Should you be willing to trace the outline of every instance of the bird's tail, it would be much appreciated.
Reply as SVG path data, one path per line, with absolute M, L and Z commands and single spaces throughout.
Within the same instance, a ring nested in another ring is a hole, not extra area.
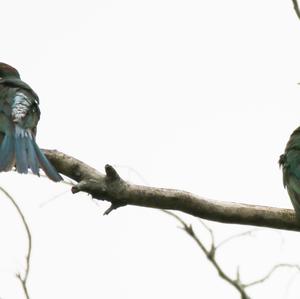
M 54 181 L 57 182 L 62 180 L 62 178 L 40 149 L 36 143 L 33 135 L 29 129 L 26 130 L 17 125 L 16 124 L 14 135 L 5 135 L 2 143 L 0 149 L 0 171 L 9 171 L 13 166 L 15 164 L 17 172 L 22 173 L 28 173 L 29 168 L 34 174 L 39 176 L 39 168 L 41 167 L 49 178 Z
M 10 134 L 5 134 L 0 147 L 0 171 L 9 171 L 14 166 L 15 162 L 15 143 L 14 136 Z
M 49 161 L 46 157 L 45 155 L 40 149 L 36 143 L 34 139 L 32 139 L 32 143 L 33 149 L 35 154 L 40 166 L 48 177 L 52 180 L 56 182 L 63 180 L 63 179 L 59 174 L 52 164 Z M 34 170 L 31 167 L 32 171 Z

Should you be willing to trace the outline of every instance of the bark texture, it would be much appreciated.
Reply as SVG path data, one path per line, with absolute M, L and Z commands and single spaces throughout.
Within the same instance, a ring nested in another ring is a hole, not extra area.
M 94 198 L 111 202 L 111 206 L 104 214 L 108 214 L 113 210 L 119 207 L 127 205 L 133 205 L 152 208 L 170 210 L 177 210 L 198 217 L 209 220 L 226 223 L 257 226 L 296 231 L 300 231 L 300 224 L 297 220 L 294 211 L 290 209 L 284 209 L 272 207 L 220 201 L 206 199 L 188 192 L 179 190 L 151 187 L 131 184 L 123 180 L 112 166 L 108 165 L 105 166 L 105 174 L 100 173 L 95 169 L 76 159 L 61 152 L 54 150 L 44 150 L 47 157 L 60 173 L 76 181 L 78 184 L 72 187 L 72 192 L 75 193 L 82 191 L 91 194 Z

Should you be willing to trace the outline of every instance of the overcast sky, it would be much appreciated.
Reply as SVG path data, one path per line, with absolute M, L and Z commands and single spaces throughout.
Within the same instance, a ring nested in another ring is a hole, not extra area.
M 300 22 L 293 11 L 292 2 L 267 0 L 241 1 L 232 0 L 200 1 L 155 0 L 149 1 L 88 0 L 82 1 L 9 1 L 1 2 L 1 37 L 0 60 L 16 67 L 24 80 L 39 94 L 42 114 L 38 129 L 37 142 L 43 148 L 54 148 L 74 156 L 102 171 L 106 163 L 114 164 L 125 179 L 138 183 L 186 190 L 213 199 L 292 208 L 283 185 L 277 162 L 291 133 L 300 123 L 300 34 Z M 217 274 L 193 242 L 178 227 L 176 221 L 156 210 L 126 206 L 105 217 L 101 216 L 109 204 L 93 202 L 86 194 L 71 195 L 69 186 L 30 176 L 7 173 L 0 175 L 0 185 L 13 195 L 22 208 L 29 222 L 33 239 L 32 265 L 28 282 L 31 298 L 56 299 L 174 298 L 240 298 L 235 290 L 218 278 Z M 253 237 L 233 242 L 222 249 L 218 256 L 225 270 L 233 275 L 240 263 L 242 279 L 246 282 L 264 275 L 274 264 L 284 262 L 299 263 L 300 234 L 263 229 Z M 25 298 L 14 274 L 23 269 L 27 243 L 22 225 L 9 201 L 1 194 L 0 209 L 0 297 L 4 299 Z M 293 270 L 281 270 L 268 283 L 252 289 L 253 298 L 299 298 L 299 278 Z M 249 228 L 231 225 L 209 223 L 219 240 Z M 200 228 L 197 218 L 183 216 L 187 221 Z M 200 229 L 200 237 L 208 240 L 206 233 Z

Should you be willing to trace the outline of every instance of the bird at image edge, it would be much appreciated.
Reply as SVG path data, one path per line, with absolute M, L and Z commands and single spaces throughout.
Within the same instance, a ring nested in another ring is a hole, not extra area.
M 298 127 L 292 134 L 286 146 L 284 154 L 280 156 L 279 163 L 282 168 L 283 174 L 283 183 L 287 190 L 295 211 L 297 219 L 300 221 L 300 127 Z
M 31 88 L 31 87 L 21 80 L 19 73 L 16 69 L 9 65 L 0 62 L 0 172 L 10 170 L 15 166 L 18 173 L 22 173 L 27 174 L 29 168 L 34 174 L 39 176 L 39 168 L 42 168 L 46 175 L 52 180 L 56 182 L 61 181 L 62 178 L 40 149 L 35 141 L 36 129 L 40 116 L 39 103 L 39 99 L 37 95 Z

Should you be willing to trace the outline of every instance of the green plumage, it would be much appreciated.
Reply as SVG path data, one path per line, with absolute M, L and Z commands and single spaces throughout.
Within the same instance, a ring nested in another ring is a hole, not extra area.
M 286 146 L 285 153 L 280 156 L 279 163 L 282 168 L 283 174 L 283 183 L 285 188 L 287 188 L 288 193 L 296 213 L 297 218 L 300 220 L 300 127 L 298 127 L 292 134 Z
M 62 178 L 43 153 L 39 148 L 35 140 L 37 124 L 40 118 L 39 99 L 37 95 L 28 84 L 21 80 L 20 76 L 17 70 L 10 66 L 4 63 L 0 63 L 0 171 L 10 171 L 15 165 L 17 172 L 26 174 L 30 168 L 33 174 L 39 175 L 39 168 L 42 168 L 48 177 L 52 180 L 57 182 L 62 180 Z

